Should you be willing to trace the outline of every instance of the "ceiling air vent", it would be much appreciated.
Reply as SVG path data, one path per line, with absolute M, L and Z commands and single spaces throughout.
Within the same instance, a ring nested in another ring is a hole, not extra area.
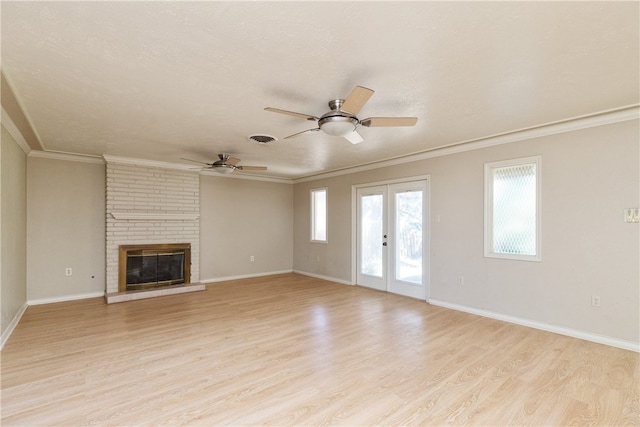
M 260 144 L 267 144 L 276 140 L 278 139 L 274 137 L 269 135 L 263 135 L 257 134 L 259 135 L 251 135 L 247 138 L 251 141 L 256 142 Z

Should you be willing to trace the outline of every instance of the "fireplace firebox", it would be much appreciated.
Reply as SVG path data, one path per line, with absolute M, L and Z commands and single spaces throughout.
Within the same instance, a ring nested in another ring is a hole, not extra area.
M 181 243 L 177 244 L 159 244 L 123 245 L 119 246 L 119 292 L 148 289 L 180 284 L 186 284 L 190 283 L 191 252 L 189 243 Z

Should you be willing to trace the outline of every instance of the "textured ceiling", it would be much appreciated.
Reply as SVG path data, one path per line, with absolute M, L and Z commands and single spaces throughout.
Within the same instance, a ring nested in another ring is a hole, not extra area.
M 177 163 L 184 157 L 213 162 L 222 151 L 242 159 L 242 165 L 268 165 L 269 171 L 254 174 L 274 177 L 297 178 L 428 150 L 433 148 L 637 104 L 639 100 L 639 2 L 14 2 L 1 2 L 2 70 L 46 151 L 119 156 Z M 343 139 L 315 132 L 285 141 L 282 137 L 316 126 L 310 121 L 264 111 L 267 106 L 319 116 L 328 111 L 328 100 L 346 97 L 357 84 L 376 90 L 358 116 L 417 116 L 418 125 L 408 128 L 358 128 L 365 141 L 356 146 Z M 263 145 L 247 140 L 249 134 L 271 134 L 279 140 Z

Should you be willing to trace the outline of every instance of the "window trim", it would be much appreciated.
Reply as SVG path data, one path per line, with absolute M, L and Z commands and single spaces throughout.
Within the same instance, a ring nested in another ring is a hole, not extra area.
M 484 163 L 484 257 L 491 258 L 538 262 L 542 261 L 541 250 L 541 180 L 542 155 Z M 527 164 L 535 164 L 536 174 L 536 255 L 509 254 L 494 252 L 492 245 L 493 243 L 493 187 L 492 170 L 498 168 L 524 165 Z
M 315 188 L 310 190 L 310 241 L 313 243 L 328 243 L 328 188 L 323 187 L 321 188 Z M 320 192 L 324 192 L 325 196 L 325 239 L 321 240 L 315 239 L 316 224 L 315 223 L 316 212 L 315 201 L 315 194 Z

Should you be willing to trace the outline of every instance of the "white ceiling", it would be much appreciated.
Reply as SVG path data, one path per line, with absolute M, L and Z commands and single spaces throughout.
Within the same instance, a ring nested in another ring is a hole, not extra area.
M 639 100 L 639 2 L 124 2 L 1 2 L 2 70 L 46 150 L 95 155 L 110 155 L 177 163 L 184 157 L 213 162 L 222 151 L 242 159 L 241 165 L 266 165 L 270 170 L 254 174 L 271 177 L 298 178 L 415 153 L 448 145 L 637 104 Z M 357 84 L 377 91 L 358 115 L 361 119 L 372 116 L 417 116 L 418 126 L 407 128 L 358 128 L 366 142 L 354 146 L 344 139 L 315 132 L 285 141 L 282 137 L 317 126 L 303 119 L 263 111 L 268 106 L 319 116 L 328 110 L 327 101 L 346 97 Z M 271 134 L 279 139 L 265 146 L 246 139 L 251 134 Z

